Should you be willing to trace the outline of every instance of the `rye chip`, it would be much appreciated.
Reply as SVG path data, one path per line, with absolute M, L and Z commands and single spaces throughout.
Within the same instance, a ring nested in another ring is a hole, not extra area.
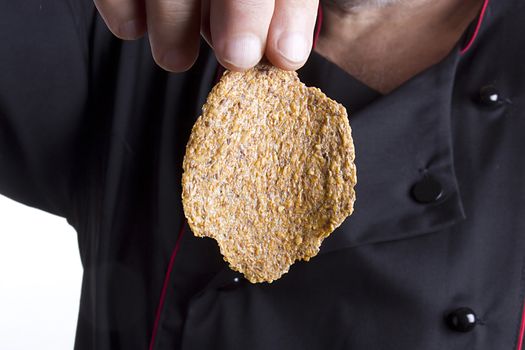
M 224 258 L 232 269 L 241 272 L 252 283 L 274 281 L 286 273 L 296 260 L 308 260 L 319 252 L 322 241 L 352 213 L 355 199 L 356 169 L 354 162 L 354 149 L 349 122 L 345 108 L 314 87 L 306 87 L 299 79 L 296 72 L 281 70 L 272 66 L 261 64 L 243 73 L 226 71 L 219 82 L 212 90 L 190 135 L 183 164 L 182 189 L 183 208 L 189 225 L 195 236 L 215 238 Z

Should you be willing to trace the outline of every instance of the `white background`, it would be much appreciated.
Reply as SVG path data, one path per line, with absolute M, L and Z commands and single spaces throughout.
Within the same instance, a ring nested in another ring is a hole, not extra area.
M 0 195 L 0 350 L 69 350 L 73 349 L 79 304 L 82 270 L 78 249 L 76 232 L 64 219 L 20 204 Z

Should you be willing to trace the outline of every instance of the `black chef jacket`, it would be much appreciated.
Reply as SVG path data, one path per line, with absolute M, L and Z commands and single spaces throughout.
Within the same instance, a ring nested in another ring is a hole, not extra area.
M 314 53 L 299 74 L 308 85 L 315 85 L 348 108 L 356 147 L 358 179 L 355 213 L 323 243 L 320 254 L 308 262 L 297 262 L 284 277 L 272 283 L 250 284 L 228 268 L 213 240 L 194 237 L 185 224 L 181 206 L 181 163 L 190 130 L 217 76 L 217 61 L 204 45 L 196 65 L 187 73 L 170 74 L 154 66 L 147 39 L 123 43 L 109 33 L 89 0 L 2 1 L 0 12 L 0 192 L 23 203 L 65 217 L 76 230 L 84 270 L 75 350 L 157 350 L 252 349 L 256 350 L 385 349 L 519 349 L 523 334 L 522 313 L 524 295 L 525 213 L 525 3 L 518 0 L 495 0 L 484 4 L 483 10 L 448 56 L 384 97 Z

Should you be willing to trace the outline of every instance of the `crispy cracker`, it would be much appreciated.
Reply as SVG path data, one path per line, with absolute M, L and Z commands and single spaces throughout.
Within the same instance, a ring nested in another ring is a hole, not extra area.
M 183 164 L 182 193 L 184 211 L 191 229 L 197 237 L 214 237 L 231 268 L 242 273 L 252 283 L 276 280 L 282 276 L 296 260 L 308 260 L 318 253 L 322 241 L 352 213 L 355 199 L 356 169 L 354 163 L 354 147 L 346 111 L 343 106 L 330 99 L 317 88 L 309 88 L 300 82 L 296 73 L 265 65 L 260 65 L 243 73 L 226 71 L 209 95 L 202 114 L 195 123 L 187 147 Z

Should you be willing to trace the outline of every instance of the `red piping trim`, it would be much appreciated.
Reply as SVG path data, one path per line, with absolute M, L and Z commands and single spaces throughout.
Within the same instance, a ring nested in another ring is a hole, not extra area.
M 523 307 L 519 334 L 518 341 L 517 345 L 516 350 L 522 350 L 522 346 L 525 333 L 525 300 L 523 306 Z
M 315 48 L 321 31 L 323 19 L 323 13 L 321 4 L 319 4 L 318 9 L 317 19 L 314 33 L 313 44 L 313 48 Z
M 170 277 L 173 267 L 175 258 L 179 249 L 185 226 L 185 222 L 183 222 L 180 232 L 171 255 L 167 270 L 165 276 L 161 293 L 157 309 L 154 323 L 150 342 L 149 346 L 149 350 L 153 350 L 154 345 L 156 336 L 165 299 L 168 287 Z
M 489 0 L 484 0 L 484 2 L 480 12 L 476 26 L 473 34 L 464 48 L 461 49 L 460 54 L 465 54 L 470 48 L 474 42 L 478 34 L 484 18 L 485 13 L 487 9 L 489 2 Z

